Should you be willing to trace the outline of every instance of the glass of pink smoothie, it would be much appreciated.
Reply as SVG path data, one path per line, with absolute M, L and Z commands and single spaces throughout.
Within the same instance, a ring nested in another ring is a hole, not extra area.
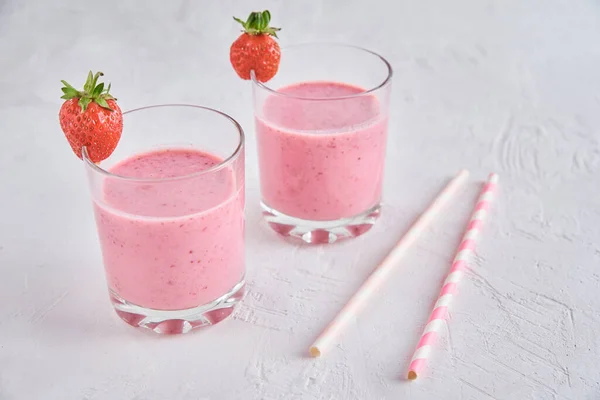
M 118 315 L 130 325 L 147 328 L 159 333 L 184 333 L 198 327 L 216 324 L 230 315 L 244 294 L 244 134 L 239 124 L 226 114 L 206 107 L 183 105 L 161 105 L 142 108 L 124 113 L 124 128 L 121 141 L 113 154 L 99 165 L 90 162 L 84 147 L 83 156 L 90 184 L 99 237 L 111 300 Z
M 308 243 L 331 243 L 341 238 L 355 237 L 370 229 L 380 215 L 380 208 L 384 167 L 392 74 L 392 68 L 384 58 L 375 53 L 358 47 L 334 44 L 306 44 L 282 48 L 281 66 L 276 76 L 266 84 L 253 79 L 254 106 L 263 214 L 271 227 L 280 234 L 299 238 Z

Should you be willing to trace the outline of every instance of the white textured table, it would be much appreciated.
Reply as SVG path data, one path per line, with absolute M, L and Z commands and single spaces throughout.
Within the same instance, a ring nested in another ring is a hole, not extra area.
M 117 1 L 5 1 L 0 4 L 0 399 L 160 400 L 165 399 L 600 399 L 600 5 L 592 0 L 322 1 Z M 124 110 L 155 103 L 182 102 L 210 105 L 230 113 L 245 126 L 248 137 L 248 296 L 236 316 L 219 326 L 185 336 L 163 338 L 136 331 L 120 321 L 109 305 L 84 170 L 64 141 L 57 121 L 61 78 L 79 84 L 88 69 L 105 71 Z M 281 240 L 261 223 L 249 83 L 238 80 L 228 64 L 228 46 L 238 33 L 230 16 L 246 16 L 252 6 L 271 10 L 283 44 L 319 40 L 348 42 L 376 50 L 391 60 L 395 74 L 383 217 L 372 231 L 359 239 L 326 247 L 293 246 Z M 304 357 L 309 344 L 449 177 L 462 167 L 470 168 L 474 178 L 439 223 L 422 238 L 369 309 L 350 325 L 335 349 L 319 360 Z M 451 321 L 423 378 L 409 384 L 403 377 L 414 347 L 444 277 L 482 179 L 493 169 L 501 175 L 501 191 L 478 249 L 478 255 L 451 308 Z

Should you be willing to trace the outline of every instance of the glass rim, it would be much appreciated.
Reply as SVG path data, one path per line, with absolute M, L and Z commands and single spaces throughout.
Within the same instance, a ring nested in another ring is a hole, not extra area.
M 216 172 L 230 165 L 238 158 L 244 147 L 245 141 L 245 135 L 242 127 L 233 117 L 221 111 L 209 107 L 189 104 L 160 104 L 136 108 L 123 112 L 123 116 L 137 111 L 141 111 L 155 108 L 184 107 L 194 108 L 216 113 L 230 121 L 238 134 L 239 142 L 233 153 L 217 164 L 207 169 L 183 175 L 163 178 L 139 178 L 126 176 L 113 173 L 101 167 L 93 162 L 89 157 L 86 146 L 82 147 L 82 159 L 87 167 L 96 172 L 105 176 L 122 180 L 136 182 L 162 182 L 182 180 L 204 175 L 210 173 Z
M 387 59 L 375 52 L 359 46 L 332 42 L 306 42 L 282 47 L 282 54 L 285 49 L 291 49 L 314 46 L 326 46 L 337 47 L 356 50 L 372 55 L 381 60 L 387 69 L 387 73 L 385 79 L 379 84 L 373 87 L 360 92 L 348 95 L 324 98 L 320 97 L 313 97 L 299 96 L 285 93 L 268 86 L 264 83 L 257 80 L 254 70 L 251 70 L 250 74 L 252 82 L 257 86 L 269 92 L 274 95 L 284 97 L 301 100 L 322 101 L 326 101 L 341 100 L 359 97 L 367 95 L 385 87 L 390 84 L 393 74 L 393 68 Z

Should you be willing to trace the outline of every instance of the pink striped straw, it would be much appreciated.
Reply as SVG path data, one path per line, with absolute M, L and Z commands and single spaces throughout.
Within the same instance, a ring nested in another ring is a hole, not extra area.
M 408 249 L 425 229 L 433 222 L 438 214 L 452 198 L 467 179 L 469 174 L 467 170 L 462 170 L 453 178 L 415 222 L 386 257 L 373 271 L 357 291 L 315 341 L 309 349 L 310 356 L 318 357 L 332 346 L 337 336 L 342 332 L 345 327 L 360 311 L 369 300 L 372 295 L 378 291 L 380 286 L 385 283 L 392 271 L 397 268 Z
M 491 173 L 484 187 L 477 202 L 465 233 L 458 248 L 449 273 L 443 284 L 440 294 L 434 306 L 427 324 L 416 348 L 409 367 L 408 376 L 409 381 L 416 379 L 423 369 L 432 350 L 434 343 L 447 315 L 448 306 L 456 292 L 457 284 L 461 279 L 467 266 L 467 261 L 474 252 L 476 240 L 480 232 L 494 196 L 499 178 L 497 174 Z

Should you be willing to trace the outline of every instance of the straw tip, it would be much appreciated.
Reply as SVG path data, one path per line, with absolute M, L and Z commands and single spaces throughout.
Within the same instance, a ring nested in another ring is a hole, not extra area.
M 320 351 L 317 347 L 313 346 L 309 348 L 309 354 L 313 357 L 319 357 L 321 356 L 321 352 Z
M 416 380 L 417 376 L 417 373 L 416 372 L 411 370 L 411 371 L 408 372 L 408 379 L 411 380 Z
M 497 183 L 499 179 L 499 177 L 497 173 L 490 173 L 488 178 L 490 182 L 495 183 Z

